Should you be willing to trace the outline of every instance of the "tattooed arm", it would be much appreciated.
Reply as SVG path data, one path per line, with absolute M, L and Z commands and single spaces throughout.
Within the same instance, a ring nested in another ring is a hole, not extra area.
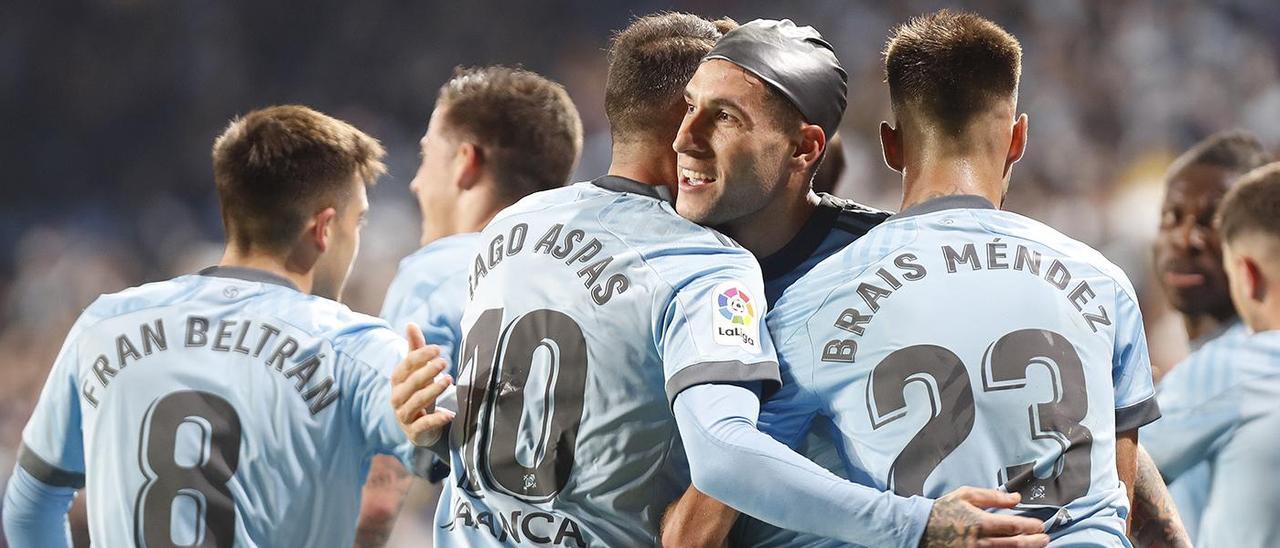
M 387 543 L 404 500 L 412 483 L 412 477 L 403 466 L 395 458 L 383 455 L 376 455 L 373 460 L 368 479 L 364 487 L 355 544 L 356 548 L 379 548 Z
M 1131 514 L 1132 524 L 1129 536 L 1137 547 L 1153 547 L 1190 548 L 1192 544 L 1161 475 L 1153 460 L 1139 444 L 1137 454 L 1137 471 L 1133 489 L 1133 510 Z

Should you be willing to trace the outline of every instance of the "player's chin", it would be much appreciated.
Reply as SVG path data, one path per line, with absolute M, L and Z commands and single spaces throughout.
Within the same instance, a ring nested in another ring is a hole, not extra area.
M 695 223 L 702 224 L 706 224 L 712 212 L 711 202 L 700 197 L 688 196 L 681 195 L 677 197 L 676 205 L 675 209 L 679 215 Z

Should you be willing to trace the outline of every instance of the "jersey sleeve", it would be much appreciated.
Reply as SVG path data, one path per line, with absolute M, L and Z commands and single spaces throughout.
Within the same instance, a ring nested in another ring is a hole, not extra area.
M 1153 422 L 1162 415 L 1155 396 L 1150 360 L 1141 313 L 1137 304 L 1123 287 L 1117 287 L 1115 343 L 1113 354 L 1112 374 L 1115 393 L 1115 432 L 1125 432 Z
M 348 364 L 338 364 L 346 369 L 346 385 L 342 387 L 343 392 L 351 394 L 351 413 L 366 453 L 386 454 L 397 458 L 411 471 L 418 470 L 416 452 L 399 426 L 390 402 L 390 373 L 408 353 L 406 342 L 386 329 L 375 328 L 360 336 L 360 342 L 348 352 L 340 354 L 340 359 L 349 360 Z
M 766 394 L 774 392 L 779 384 L 779 373 L 775 351 L 763 321 L 766 311 L 761 273 L 755 258 L 743 250 L 732 248 L 720 253 L 674 257 L 669 259 L 683 263 L 678 266 L 684 273 L 657 305 L 656 344 L 663 360 L 668 402 L 673 402 L 678 394 L 689 387 L 709 383 L 764 383 Z M 669 280 L 673 277 L 668 271 L 663 277 Z
M 1238 400 L 1225 391 L 1212 390 L 1205 386 L 1206 369 L 1226 366 L 1210 358 L 1216 355 L 1209 348 L 1202 348 L 1199 354 L 1175 367 L 1161 382 L 1158 399 L 1163 417 L 1141 428 L 1139 440 L 1169 483 L 1198 463 L 1204 461 L 1217 450 L 1235 427 L 1241 414 Z
M 87 319 L 83 315 L 69 333 L 53 365 L 32 415 L 23 431 L 23 442 L 19 452 L 19 465 L 34 478 L 49 486 L 83 488 L 85 481 L 85 470 L 77 362 L 77 343 Z

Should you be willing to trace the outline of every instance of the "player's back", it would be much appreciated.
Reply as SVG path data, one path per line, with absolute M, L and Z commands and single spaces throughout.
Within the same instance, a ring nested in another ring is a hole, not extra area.
M 471 232 L 455 234 L 433 241 L 402 260 L 395 277 L 389 285 L 380 316 L 388 322 L 397 333 L 402 333 L 409 322 L 419 325 L 427 342 L 441 347 L 441 353 L 448 360 L 451 374 L 457 363 L 461 319 L 467 296 L 467 273 L 479 241 L 479 233 Z
M 388 403 L 386 372 L 405 354 L 404 342 L 378 319 L 354 313 L 338 303 L 298 292 L 281 279 L 260 271 L 216 267 L 201 274 L 150 284 L 103 297 L 87 308 L 70 335 L 24 437 L 23 467 L 85 471 L 92 539 L 102 545 L 314 546 L 352 544 L 366 469 L 373 452 L 394 452 L 409 464 L 409 446 L 396 426 Z M 76 465 L 82 448 L 83 468 Z
M 450 444 L 454 466 L 437 513 L 437 546 L 509 545 L 624 546 L 655 545 L 660 514 L 690 483 L 669 400 L 683 387 L 704 382 L 777 379 L 770 346 L 759 339 L 763 304 L 754 300 L 762 294 L 759 270 L 752 257 L 725 238 L 676 216 L 665 190 L 612 176 L 532 195 L 500 213 L 485 230 L 471 272 L 472 297 L 463 318 L 464 339 L 458 378 L 459 412 L 453 423 Z M 745 349 L 766 364 L 734 361 Z M 706 334 L 694 341 L 683 334 Z
M 1280 331 L 1251 332 L 1240 323 L 1192 353 L 1161 380 L 1159 398 L 1164 417 L 1142 429 L 1141 440 L 1164 476 L 1172 481 L 1171 486 L 1184 486 L 1183 494 L 1193 494 L 1203 504 L 1194 507 L 1197 529 L 1192 535 L 1198 546 L 1274 546 L 1280 535 L 1280 528 L 1272 518 L 1280 507 L 1280 492 L 1272 482 L 1258 481 L 1258 477 L 1267 477 L 1280 461 L 1280 446 L 1275 435 L 1280 416 L 1275 402 L 1280 398 Z M 1202 482 L 1187 484 L 1187 479 Z
M 1003 487 L 1022 492 L 1024 508 L 1054 519 L 1054 537 L 1122 544 L 1127 498 L 1115 469 L 1115 432 L 1132 429 L 1156 417 L 1144 337 L 1133 291 L 1123 273 L 1091 249 L 1027 218 L 996 210 L 981 197 L 959 196 L 931 201 L 894 216 L 849 247 L 815 267 L 781 298 L 770 321 L 798 327 L 776 339 L 783 369 L 796 386 L 766 405 L 761 427 L 787 442 L 815 413 L 829 417 L 843 434 L 843 455 L 851 473 L 866 473 L 878 486 L 906 495 L 940 496 L 960 486 Z

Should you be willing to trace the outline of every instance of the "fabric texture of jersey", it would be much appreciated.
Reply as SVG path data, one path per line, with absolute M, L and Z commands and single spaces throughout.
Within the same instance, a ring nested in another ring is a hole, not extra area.
M 1178 413 L 1178 408 L 1187 402 L 1198 401 L 1213 394 L 1205 391 L 1221 389 L 1223 380 L 1219 378 L 1205 384 L 1203 377 L 1208 373 L 1219 372 L 1224 375 L 1232 374 L 1229 367 L 1219 369 L 1212 365 L 1231 353 L 1248 335 L 1248 329 L 1238 320 L 1192 343 L 1192 353 L 1170 371 L 1157 386 L 1157 400 L 1165 414 L 1162 419 L 1142 429 L 1140 443 L 1151 452 L 1152 444 L 1156 446 L 1154 454 L 1166 455 L 1181 452 L 1186 447 L 1180 433 L 1176 436 L 1169 436 L 1170 429 L 1165 426 L 1183 422 L 1177 427 L 1197 430 L 1203 425 L 1197 418 Z M 1212 473 L 1210 460 L 1205 459 L 1189 466 L 1169 482 L 1168 488 L 1190 538 L 1196 539 L 1199 531 L 1199 523 L 1209 497 Z M 1200 371 L 1197 375 L 1185 374 L 1173 375 L 1172 372 L 1184 367 Z M 1203 360 L 1210 360 L 1204 365 L 1189 365 Z
M 393 454 L 412 469 L 414 455 L 389 406 L 389 372 L 407 352 L 405 342 L 378 319 L 353 312 L 337 302 L 300 293 L 280 277 L 252 269 L 218 267 L 101 297 L 85 310 L 68 335 L 24 433 L 19 465 L 42 483 L 87 488 L 90 533 L 94 543 L 109 546 L 194 544 L 250 546 L 352 545 L 361 492 L 371 457 L 376 453 Z
M 470 301 L 463 318 L 464 339 L 457 378 L 459 412 L 450 429 L 451 473 L 437 511 L 435 546 L 565 545 L 636 546 L 655 545 L 661 513 L 689 486 L 689 474 L 670 404 L 682 389 L 711 382 L 776 384 L 778 371 L 772 344 L 762 326 L 766 309 L 759 268 L 753 257 L 724 236 L 677 216 L 666 189 L 611 176 L 594 181 L 534 194 L 501 212 L 485 229 L 469 270 Z
M 460 325 L 468 293 L 467 277 L 470 261 L 474 257 L 480 237 L 479 233 L 462 233 L 445 237 L 432 242 L 402 260 L 396 275 L 388 289 L 380 315 L 399 333 L 403 333 L 408 323 L 413 321 L 420 327 L 427 342 L 441 347 L 443 355 L 449 359 L 449 373 L 455 373 L 461 336 Z
M 1164 417 L 1142 429 L 1140 439 L 1166 479 L 1178 484 L 1190 474 L 1203 470 L 1206 481 L 1196 493 L 1205 503 L 1191 510 L 1200 511 L 1195 546 L 1274 546 L 1280 543 L 1280 523 L 1275 518 L 1280 508 L 1280 492 L 1268 478 L 1280 461 L 1280 415 L 1276 403 L 1280 398 L 1280 332 L 1272 331 L 1250 334 L 1241 324 L 1205 344 L 1168 373 L 1159 386 L 1159 401 Z
M 821 192 L 818 207 L 790 242 L 780 250 L 760 260 L 766 297 L 771 307 L 765 322 L 771 334 L 786 332 L 787 328 L 773 306 L 791 285 L 824 259 L 846 247 L 888 218 L 892 213 L 866 206 L 847 199 Z M 748 515 L 741 515 L 734 526 L 729 537 L 733 546 L 809 548 L 845 545 L 834 540 L 779 528 Z M 860 473 L 852 477 L 839 456 L 836 442 L 840 435 L 829 419 L 818 416 L 809 428 L 810 432 L 794 449 L 799 453 L 841 477 L 868 485 L 873 484 Z
M 1094 250 L 1028 218 L 997 210 L 978 196 L 953 196 L 926 202 L 895 216 L 815 267 L 781 297 L 770 320 L 794 330 L 776 337 L 784 385 L 761 413 L 760 428 L 793 446 L 816 414 L 830 419 L 842 434 L 840 453 L 849 471 L 862 471 L 879 488 L 936 498 L 959 486 L 1005 487 L 1023 493 L 1022 511 L 1045 519 L 1052 538 L 1065 541 L 1106 539 L 1109 544 L 1126 545 L 1124 520 L 1128 511 L 1126 492 L 1115 471 L 1115 433 L 1139 427 L 1158 417 L 1141 318 L 1131 285 L 1123 273 Z

